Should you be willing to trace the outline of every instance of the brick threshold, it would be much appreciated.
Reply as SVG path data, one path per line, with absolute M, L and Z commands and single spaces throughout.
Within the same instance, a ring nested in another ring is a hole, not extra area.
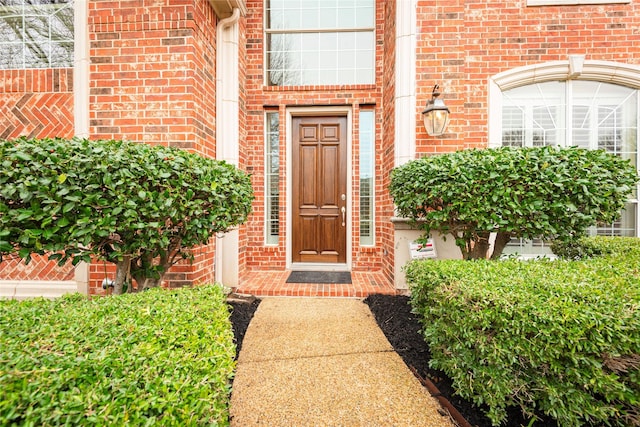
M 285 283 L 291 271 L 285 270 L 283 271 L 252 271 L 246 274 L 238 287 L 233 289 L 236 294 L 252 295 L 257 297 L 274 296 L 309 297 L 340 297 L 363 298 L 373 294 L 379 294 L 396 295 L 404 292 L 395 289 L 392 283 L 381 272 L 352 272 L 352 284 L 324 284 L 302 283 Z

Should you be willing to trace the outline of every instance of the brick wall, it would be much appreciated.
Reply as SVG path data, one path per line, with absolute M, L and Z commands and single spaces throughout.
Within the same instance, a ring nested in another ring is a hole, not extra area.
M 377 214 L 379 218 L 376 227 L 376 235 L 380 236 L 383 264 L 383 271 L 391 284 L 393 282 L 393 275 L 395 258 L 394 241 L 394 229 L 389 220 L 394 216 L 393 202 L 388 191 L 390 180 L 390 172 L 394 166 L 395 160 L 394 152 L 395 146 L 394 136 L 395 132 L 395 86 L 396 72 L 395 68 L 396 2 L 401 0 L 384 1 L 385 25 L 384 30 L 384 48 L 382 83 L 383 96 L 381 110 L 382 116 L 377 119 L 381 120 L 382 148 L 377 159 L 381 166 L 382 176 L 376 183 L 376 205 L 379 206 Z
M 249 170 L 249 142 L 247 137 L 249 132 L 247 124 L 247 72 L 248 60 L 247 56 L 248 48 L 248 37 L 247 33 L 248 25 L 246 19 L 242 18 L 239 21 L 239 51 L 238 56 L 239 76 L 239 103 L 238 107 L 239 113 L 239 163 L 238 167 L 245 172 Z M 247 265 L 247 249 L 249 245 L 249 236 L 247 227 L 243 226 L 239 228 L 238 245 L 238 250 L 239 276 L 241 277 L 246 269 L 243 267 Z
M 215 129 L 215 68 L 215 19 L 207 0 L 190 1 L 170 0 L 161 3 L 150 0 L 138 2 L 122 0 L 108 2 L 90 1 L 89 26 L 91 44 L 90 115 L 91 135 L 95 138 L 111 138 L 176 146 L 212 154 Z
M 73 74 L 72 69 L 27 69 L 25 70 L 0 70 L 0 127 L 0 139 L 12 139 L 20 136 L 37 137 L 72 137 L 74 132 L 73 111 Z
M 161 2 L 150 0 L 135 2 L 127 0 L 89 1 L 89 22 L 91 67 L 90 74 L 90 132 L 92 138 L 117 139 L 179 147 L 210 157 L 215 157 L 215 106 L 216 78 L 215 67 L 216 17 L 208 0 L 168 0 Z M 193 264 L 183 263 L 174 267 L 166 277 L 169 286 L 179 286 L 193 282 L 213 282 L 214 244 L 210 244 L 194 251 L 195 258 Z M 99 263 L 91 267 L 91 291 L 101 292 L 100 284 L 104 276 L 104 266 Z
M 572 54 L 583 54 L 587 60 L 613 61 L 634 64 L 640 64 L 640 34 L 638 30 L 640 23 L 640 6 L 637 1 L 626 4 L 526 7 L 526 0 L 499 1 L 491 0 L 450 0 L 446 2 L 419 0 L 418 5 L 417 82 L 417 152 L 422 153 L 433 153 L 473 147 L 485 147 L 488 142 L 487 128 L 489 107 L 488 102 L 488 77 L 516 67 L 566 59 Z M 451 112 L 451 122 L 447 134 L 442 137 L 427 137 L 421 122 L 420 113 L 429 97 L 434 83 L 440 83 L 445 101 Z
M 389 269 L 389 261 L 384 259 L 385 250 L 390 252 L 392 237 L 384 223 L 389 221 L 391 207 L 383 189 L 384 179 L 388 173 L 382 167 L 388 152 L 390 140 L 387 136 L 383 143 L 383 134 L 388 131 L 383 126 L 383 116 L 390 111 L 383 106 L 383 74 L 385 58 L 385 34 L 389 10 L 395 2 L 378 0 L 376 12 L 376 83 L 372 85 L 293 87 L 268 87 L 264 85 L 264 53 L 263 1 L 249 0 L 247 4 L 248 14 L 246 18 L 246 84 L 243 89 L 246 93 L 246 159 L 247 169 L 251 173 L 256 195 L 252 214 L 246 227 L 247 233 L 246 264 L 248 270 L 266 269 L 283 270 L 286 264 L 286 179 L 285 172 L 287 168 L 286 147 L 286 107 L 319 106 L 348 106 L 352 108 L 353 117 L 352 140 L 352 208 L 353 252 L 353 270 Z M 376 190 L 378 195 L 376 201 L 376 229 L 377 243 L 376 248 L 359 248 L 357 237 L 359 208 L 358 201 L 359 190 L 357 153 L 359 148 L 358 133 L 358 117 L 361 106 L 374 107 L 376 112 Z M 265 156 L 264 125 L 264 114 L 266 110 L 280 111 L 280 192 L 281 196 L 280 217 L 280 237 L 278 246 L 266 246 L 264 240 L 265 215 L 264 208 L 264 160 Z
M 73 71 L 66 69 L 57 69 L 0 70 L 0 139 L 11 139 L 23 136 L 36 138 L 53 137 L 70 137 L 74 135 L 73 106 Z M 0 265 L 0 280 L 74 280 L 74 268 L 70 264 L 60 267 L 54 262 L 48 262 L 45 257 L 34 256 L 30 264 L 26 265 L 18 259 L 5 259 Z

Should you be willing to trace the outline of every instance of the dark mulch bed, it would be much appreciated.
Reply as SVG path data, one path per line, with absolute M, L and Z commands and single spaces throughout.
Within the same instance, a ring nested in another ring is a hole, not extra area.
M 236 347 L 236 360 L 241 349 L 244 337 L 249 324 L 261 300 L 251 297 L 238 297 L 233 295 L 228 298 L 227 302 L 231 308 L 230 319 L 232 324 Z
M 441 394 L 446 397 L 471 425 L 479 427 L 492 426 L 489 420 L 481 410 L 468 401 L 454 395 L 455 391 L 452 387 L 452 382 L 443 372 L 435 370 L 429 367 L 430 353 L 429 348 L 420 333 L 421 326 L 417 316 L 411 312 L 408 296 L 371 295 L 363 301 L 368 305 L 381 329 L 395 350 L 402 358 L 407 365 L 414 367 L 418 374 L 424 378 L 429 378 L 436 386 Z M 508 421 L 502 425 L 510 427 L 528 426 L 529 420 L 524 418 L 518 408 L 513 408 L 509 413 Z M 557 423 L 553 420 L 548 419 L 540 420 L 534 422 L 533 427 L 557 427 Z

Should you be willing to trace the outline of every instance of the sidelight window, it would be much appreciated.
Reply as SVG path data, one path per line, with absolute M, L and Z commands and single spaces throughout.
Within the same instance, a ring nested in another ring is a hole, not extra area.
M 359 123 L 360 129 L 359 133 L 360 151 L 359 156 L 360 162 L 359 167 L 360 181 L 360 245 L 365 246 L 374 246 L 374 227 L 375 229 L 374 214 L 375 177 L 374 170 L 375 163 L 374 110 L 362 110 L 359 116 Z
M 279 112 L 268 112 L 266 115 L 266 145 L 265 149 L 266 153 L 265 178 L 265 202 L 266 222 L 265 226 L 266 232 L 266 244 L 271 245 L 278 245 L 280 225 L 280 194 L 279 185 L 280 181 L 279 177 L 280 165 L 280 147 Z

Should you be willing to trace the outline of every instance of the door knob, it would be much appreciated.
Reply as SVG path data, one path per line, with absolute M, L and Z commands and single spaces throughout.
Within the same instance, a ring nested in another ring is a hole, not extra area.
M 342 218 L 342 226 L 344 227 L 346 223 L 346 209 L 344 206 L 341 208 Z

